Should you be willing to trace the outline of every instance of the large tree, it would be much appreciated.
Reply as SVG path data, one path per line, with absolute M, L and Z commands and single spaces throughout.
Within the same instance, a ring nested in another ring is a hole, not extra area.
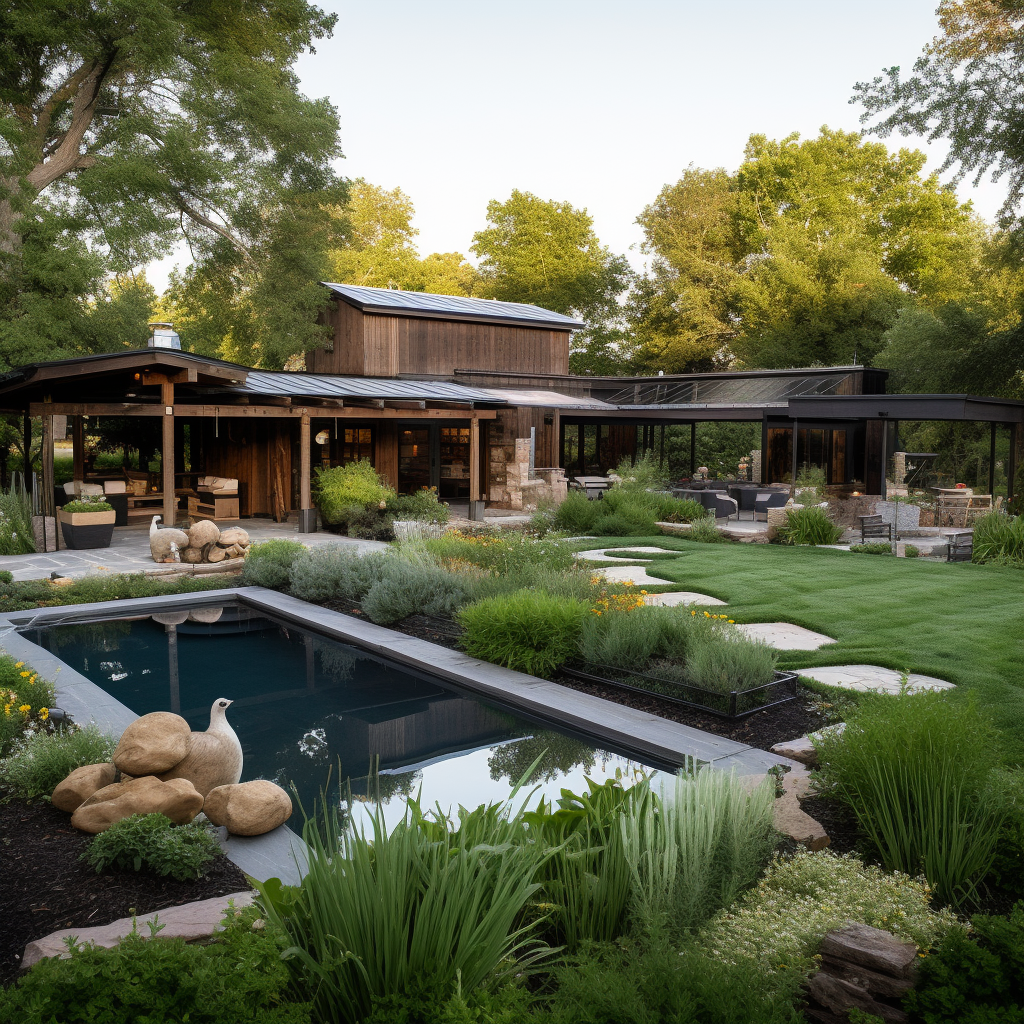
M 924 155 L 906 150 L 891 154 L 881 143 L 866 143 L 856 134 L 823 129 L 816 139 L 750 137 L 738 172 L 688 170 L 677 184 L 667 187 L 638 220 L 645 232 L 645 250 L 654 256 L 634 322 L 649 366 L 673 371 L 733 364 L 776 368 L 823 363 L 869 362 L 882 346 L 882 339 L 907 301 L 940 305 L 969 286 L 981 252 L 984 232 L 967 208 L 923 171 Z
M 925 49 L 908 76 L 897 66 L 887 69 L 884 74 L 855 86 L 855 99 L 866 107 L 862 118 L 871 133 L 886 137 L 892 133 L 947 140 L 950 149 L 940 171 L 954 168 L 954 182 L 970 176 L 976 184 L 989 171 L 994 181 L 1005 177 L 1009 188 L 1000 216 L 1005 226 L 1022 227 L 1019 207 L 1024 194 L 1024 9 L 1019 0 L 941 0 L 937 11 L 941 32 Z
M 330 251 L 330 268 L 331 280 L 341 283 L 458 295 L 471 295 L 478 282 L 477 272 L 461 253 L 435 253 L 421 259 L 414 241 L 419 231 L 411 225 L 415 212 L 411 198 L 399 188 L 388 190 L 357 178 L 350 183 L 348 199 L 344 206 L 335 211 L 340 231 L 338 245 Z
M 323 262 L 327 238 L 305 235 L 317 209 L 342 197 L 330 161 L 339 155 L 337 114 L 329 103 L 301 96 L 292 66 L 297 56 L 331 31 L 335 18 L 303 0 L 265 0 L 260 4 L 169 0 L 37 0 L 0 8 L 0 359 L 22 358 L 3 349 L 28 345 L 39 358 L 90 348 L 88 336 L 60 331 L 48 316 L 37 316 L 49 294 L 88 306 L 105 274 L 124 274 L 162 254 L 184 235 L 195 259 L 188 279 L 220 295 L 231 287 L 234 301 L 225 308 L 225 320 L 244 323 L 251 310 L 235 316 L 240 297 L 264 316 L 275 336 L 262 341 L 268 363 L 278 363 L 286 352 L 312 344 L 317 330 L 310 312 L 324 298 L 297 273 Z M 47 256 L 55 251 L 77 283 L 73 287 L 52 273 Z M 35 245 L 40 237 L 53 239 L 54 245 Z
M 527 192 L 514 190 L 507 201 L 492 200 L 487 206 L 487 226 L 475 234 L 471 250 L 480 258 L 481 294 L 504 301 L 529 303 L 583 320 L 587 326 L 574 339 L 574 372 L 605 372 L 626 361 L 627 355 L 619 346 L 625 341 L 619 298 L 629 285 L 630 275 L 627 261 L 600 244 L 590 215 L 566 202 L 543 200 Z

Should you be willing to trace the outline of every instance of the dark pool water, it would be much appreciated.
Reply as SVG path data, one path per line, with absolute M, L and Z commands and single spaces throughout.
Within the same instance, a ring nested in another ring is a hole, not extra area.
M 419 793 L 424 806 L 439 803 L 444 811 L 503 799 L 539 755 L 544 756 L 531 781 L 547 796 L 556 798 L 563 787 L 580 792 L 587 776 L 599 782 L 620 772 L 629 777 L 659 767 L 643 763 L 622 752 L 598 749 L 589 740 L 473 698 L 437 680 L 346 645 L 229 604 L 221 610 L 161 613 L 147 618 L 33 629 L 25 633 L 140 715 L 160 710 L 179 712 L 196 731 L 208 727 L 210 706 L 220 696 L 233 700 L 227 718 L 241 740 L 244 755 L 243 780 L 268 778 L 287 788 L 294 785 L 307 812 L 324 790 L 330 801 L 341 801 L 358 817 L 368 803 L 380 799 L 388 821 L 396 821 L 404 811 L 405 797 Z

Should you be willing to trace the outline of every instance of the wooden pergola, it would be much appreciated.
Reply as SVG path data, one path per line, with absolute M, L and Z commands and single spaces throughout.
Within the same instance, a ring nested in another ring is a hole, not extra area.
M 502 403 L 490 395 L 459 385 L 430 381 L 412 381 L 259 371 L 181 351 L 154 347 L 19 367 L 0 377 L 0 409 L 24 415 L 26 440 L 31 438 L 31 417 L 42 420 L 42 495 L 44 515 L 54 515 L 53 417 L 68 417 L 71 424 L 75 479 L 83 479 L 85 460 L 83 416 L 160 418 L 163 519 L 168 526 L 178 518 L 175 488 L 175 423 L 185 419 L 217 423 L 222 419 L 299 425 L 299 496 L 300 530 L 311 511 L 311 420 L 392 422 L 412 419 L 423 422 L 459 420 L 469 422 L 471 445 L 469 484 L 471 499 L 481 498 L 480 420 L 493 419 Z

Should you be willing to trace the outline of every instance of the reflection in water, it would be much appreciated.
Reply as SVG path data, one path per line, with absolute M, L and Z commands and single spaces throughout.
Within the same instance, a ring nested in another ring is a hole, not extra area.
M 194 729 L 206 729 L 211 701 L 221 696 L 234 700 L 229 716 L 244 749 L 243 779 L 266 778 L 295 791 L 308 814 L 322 796 L 362 820 L 367 802 L 381 802 L 388 823 L 401 819 L 407 797 L 418 795 L 425 809 L 439 803 L 443 811 L 503 800 L 541 756 L 528 782 L 556 798 L 561 787 L 583 788 L 585 774 L 601 781 L 636 764 L 620 754 L 596 751 L 589 741 L 535 723 L 454 690 L 427 675 L 397 667 L 363 651 L 227 605 L 204 619 L 161 612 L 162 622 L 146 620 L 32 630 L 29 636 L 90 678 L 138 714 L 178 708 Z

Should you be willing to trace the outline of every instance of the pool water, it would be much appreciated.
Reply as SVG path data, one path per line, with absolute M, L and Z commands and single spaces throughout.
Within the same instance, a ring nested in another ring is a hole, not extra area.
M 226 714 L 241 742 L 244 758 L 242 780 L 269 778 L 289 790 L 294 784 L 304 809 L 310 813 L 323 792 L 358 818 L 378 799 L 390 824 L 403 816 L 406 797 L 419 794 L 424 807 L 439 803 L 444 812 L 505 799 L 536 758 L 544 756 L 529 782 L 549 798 L 558 798 L 561 788 L 584 791 L 586 776 L 600 783 L 620 773 L 630 777 L 662 767 L 619 751 L 598 749 L 592 741 L 472 697 L 428 675 L 234 604 L 223 608 L 159 613 L 150 617 L 31 629 L 26 634 L 140 715 L 155 711 L 176 711 L 198 732 L 208 728 L 211 703 L 222 697 L 234 701 Z M 290 824 L 302 823 L 297 812 Z

